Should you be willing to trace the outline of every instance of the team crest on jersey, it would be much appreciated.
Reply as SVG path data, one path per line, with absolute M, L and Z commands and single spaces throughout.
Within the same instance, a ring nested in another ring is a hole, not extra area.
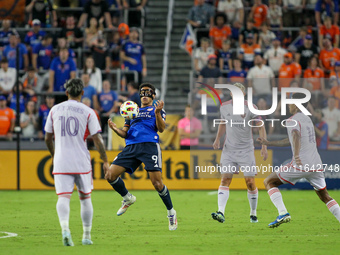
M 147 109 L 147 111 L 152 111 L 153 109 L 154 108 L 151 108 Z

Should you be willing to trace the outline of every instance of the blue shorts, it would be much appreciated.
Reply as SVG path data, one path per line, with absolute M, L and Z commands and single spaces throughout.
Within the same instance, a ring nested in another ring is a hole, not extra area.
M 140 143 L 128 145 L 122 150 L 114 160 L 112 164 L 121 166 L 125 168 L 127 173 L 132 174 L 143 162 L 145 166 L 145 170 L 150 171 L 162 171 L 162 158 L 161 151 L 160 147 L 158 143 L 148 143 Z

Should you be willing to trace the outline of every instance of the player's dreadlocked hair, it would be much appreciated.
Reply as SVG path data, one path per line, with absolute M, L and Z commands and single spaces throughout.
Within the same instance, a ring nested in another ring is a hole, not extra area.
M 84 87 L 83 82 L 81 79 L 77 78 L 73 79 L 71 79 L 67 81 L 64 85 L 64 87 L 68 93 L 71 97 L 78 97 L 81 93 L 82 92 Z

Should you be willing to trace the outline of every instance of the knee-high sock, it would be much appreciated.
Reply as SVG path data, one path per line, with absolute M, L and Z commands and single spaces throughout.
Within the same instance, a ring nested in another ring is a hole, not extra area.
M 168 211 L 168 214 L 173 214 L 173 207 L 169 191 L 165 185 L 164 185 L 163 189 L 158 193 L 160 197 L 165 205 Z
M 117 179 L 110 183 L 110 184 L 121 196 L 125 198 L 125 196 L 129 193 L 125 186 L 124 182 L 119 176 Z
M 60 224 L 62 231 L 69 231 L 69 223 L 70 205 L 70 197 L 69 195 L 65 196 L 61 195 L 58 198 L 57 204 L 56 206 L 57 212 L 59 219 Z
M 81 215 L 83 226 L 83 239 L 91 239 L 91 233 L 93 214 L 93 208 L 90 193 L 89 195 L 81 196 L 80 197 L 81 211 Z
M 340 222 L 340 208 L 337 202 L 333 199 L 330 201 L 329 201 L 326 205 L 331 213 L 335 216 L 338 221 Z
M 223 214 L 225 213 L 225 209 L 227 202 L 229 198 L 229 187 L 223 186 L 219 186 L 218 193 L 218 211 L 222 212 Z
M 258 201 L 258 190 L 256 187 L 256 189 L 252 191 L 248 190 L 248 198 L 250 206 L 250 215 L 252 215 L 256 216 L 256 212 Z
M 282 196 L 278 188 L 275 187 L 270 189 L 269 188 L 268 193 L 269 195 L 271 200 L 275 206 L 278 210 L 279 215 L 282 215 L 287 213 L 287 210 L 283 202 Z

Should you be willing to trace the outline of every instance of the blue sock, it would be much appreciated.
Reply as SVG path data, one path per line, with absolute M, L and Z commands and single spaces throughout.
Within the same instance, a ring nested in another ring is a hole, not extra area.
M 114 188 L 112 189 L 114 189 L 123 197 L 128 194 L 128 190 L 126 188 L 123 180 L 119 177 L 114 181 L 109 184 Z
M 163 201 L 163 202 L 165 205 L 167 209 L 167 210 L 171 210 L 173 207 L 171 199 L 170 194 L 166 186 L 164 185 L 163 189 L 159 192 L 159 195 Z

